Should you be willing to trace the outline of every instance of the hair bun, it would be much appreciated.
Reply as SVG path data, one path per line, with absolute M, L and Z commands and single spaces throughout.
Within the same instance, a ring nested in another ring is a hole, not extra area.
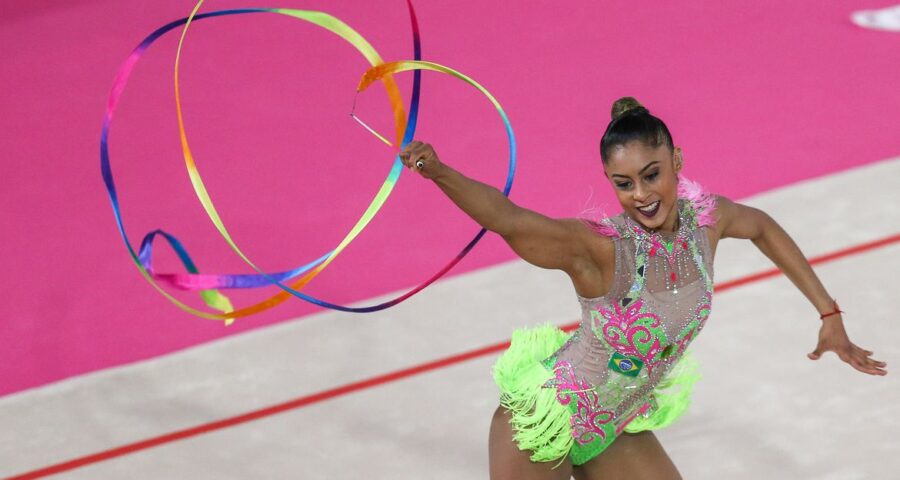
M 629 114 L 636 114 L 645 113 L 649 114 L 649 111 L 634 98 L 632 97 L 622 97 L 617 100 L 614 103 L 611 110 L 611 117 L 613 121 L 628 113 Z

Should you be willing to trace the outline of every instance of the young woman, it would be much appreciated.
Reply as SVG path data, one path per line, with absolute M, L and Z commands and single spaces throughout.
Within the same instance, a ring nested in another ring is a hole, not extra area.
M 886 363 L 871 358 L 872 352 L 858 347 L 848 339 L 838 307 L 789 235 L 766 213 L 705 192 L 698 185 L 678 176 L 684 161 L 665 124 L 630 96 L 613 103 L 612 118 L 599 144 L 604 171 L 621 204 L 624 213 L 597 221 L 585 219 L 553 219 L 515 205 L 497 189 L 468 178 L 441 162 L 431 146 L 414 140 L 399 153 L 404 165 L 436 183 L 451 200 L 483 227 L 497 233 L 526 261 L 540 267 L 565 271 L 570 277 L 583 311 L 580 328 L 570 335 L 550 325 L 514 331 L 511 345 L 494 366 L 494 377 L 500 389 L 500 404 L 492 420 L 489 441 L 491 479 L 639 479 L 679 479 L 680 475 L 651 430 L 669 425 L 684 412 L 696 373 L 686 348 L 702 329 L 710 312 L 713 286 L 713 256 L 721 238 L 749 239 L 772 260 L 810 301 L 823 318 L 816 349 L 807 356 L 814 361 L 829 350 L 861 372 L 884 376 Z

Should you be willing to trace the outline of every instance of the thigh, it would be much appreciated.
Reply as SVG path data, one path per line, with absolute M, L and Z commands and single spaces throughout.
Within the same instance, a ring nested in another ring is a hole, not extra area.
M 605 450 L 595 458 L 580 466 L 574 468 L 575 480 L 681 480 L 682 478 L 675 466 L 652 431 L 644 431 L 635 434 L 624 432 Z
M 530 460 L 531 452 L 520 450 L 513 439 L 513 429 L 510 423 L 510 414 L 502 407 L 498 407 L 493 416 L 490 429 L 489 440 L 489 452 L 490 480 L 571 480 L 572 466 L 568 458 L 557 467 L 558 461 L 537 463 Z

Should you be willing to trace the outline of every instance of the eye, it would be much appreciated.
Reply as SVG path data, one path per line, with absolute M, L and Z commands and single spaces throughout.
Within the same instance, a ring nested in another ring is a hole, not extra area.
M 616 186 L 621 189 L 626 189 L 631 186 L 631 182 L 620 182 L 622 183 L 617 183 Z
M 650 174 L 645 177 L 646 179 L 651 181 L 657 178 L 659 173 L 659 171 L 657 171 Z

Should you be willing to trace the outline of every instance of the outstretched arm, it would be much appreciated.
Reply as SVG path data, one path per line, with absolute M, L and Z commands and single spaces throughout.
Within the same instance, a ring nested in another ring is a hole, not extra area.
M 572 272 L 587 256 L 587 248 L 583 238 L 586 229 L 579 221 L 572 219 L 552 219 L 536 212 L 517 206 L 496 188 L 469 178 L 441 162 L 431 146 L 414 140 L 400 152 L 401 159 L 407 167 L 434 181 L 443 192 L 462 210 L 483 227 L 502 236 L 519 256 L 530 263 L 545 268 Z
M 717 208 L 719 217 L 716 226 L 720 238 L 733 238 L 750 239 L 792 282 L 809 300 L 821 315 L 834 311 L 835 303 L 792 238 L 766 213 L 758 209 L 733 202 L 723 196 L 717 196 Z M 813 360 L 818 360 L 825 351 L 834 351 L 841 359 L 860 371 L 871 374 L 884 375 L 886 363 L 869 358 L 874 352 L 860 348 L 850 341 L 844 328 L 842 317 L 840 313 L 823 318 L 816 349 L 807 356 Z

